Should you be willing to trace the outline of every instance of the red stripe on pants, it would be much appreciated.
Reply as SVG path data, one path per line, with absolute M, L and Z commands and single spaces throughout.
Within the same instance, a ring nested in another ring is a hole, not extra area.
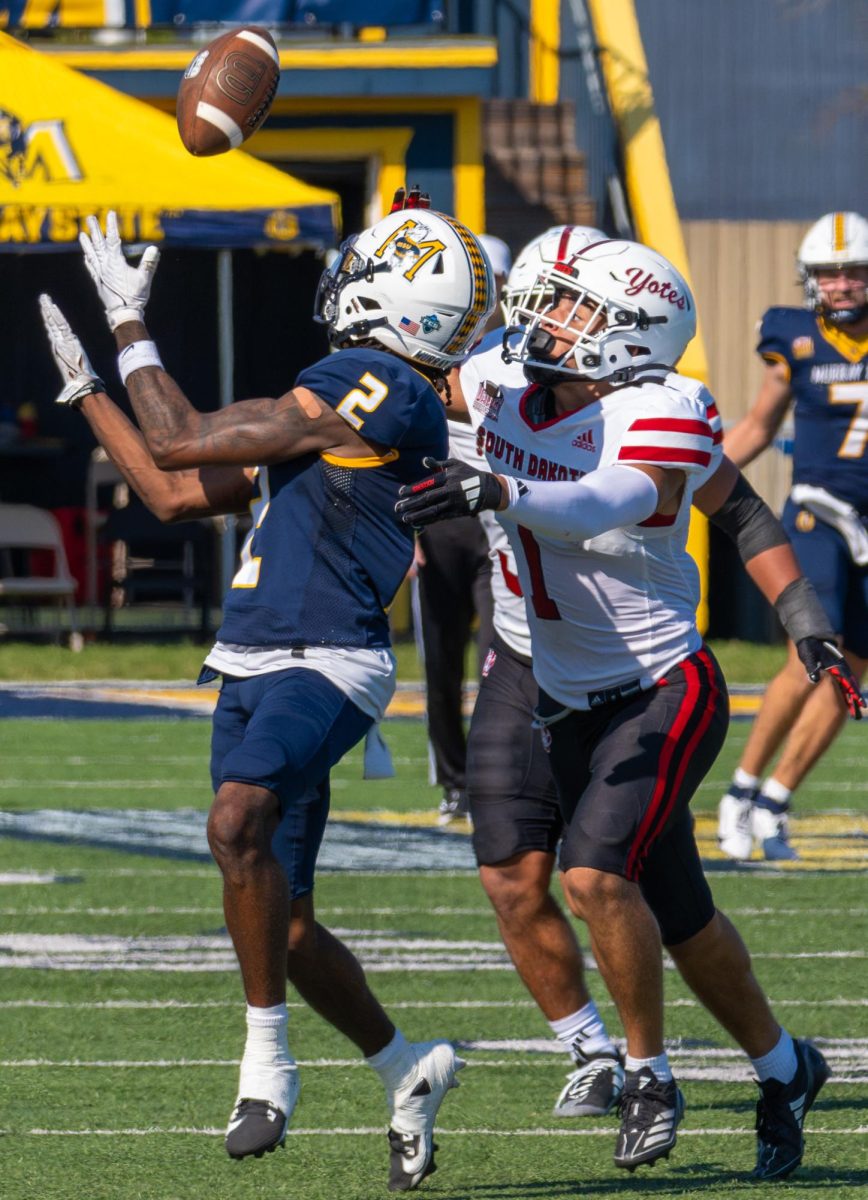
M 669 786 L 667 780 L 676 754 L 701 691 L 701 680 L 696 664 L 689 659 L 680 664 L 687 678 L 687 691 L 667 737 L 660 759 L 657 778 L 651 802 L 643 818 L 627 859 L 626 878 L 632 881 L 638 880 L 642 863 L 670 815 L 691 755 L 710 724 L 714 711 L 714 704 L 718 691 L 711 662 L 705 651 L 699 651 L 696 656 L 705 668 L 711 695 L 700 720 L 684 747 Z

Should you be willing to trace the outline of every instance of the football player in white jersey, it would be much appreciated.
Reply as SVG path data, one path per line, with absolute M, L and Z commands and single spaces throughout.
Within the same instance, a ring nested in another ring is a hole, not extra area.
M 633 242 L 601 242 L 554 266 L 511 314 L 518 324 L 518 346 L 504 336 L 504 355 L 521 361 L 531 387 L 502 386 L 495 371 L 469 402 L 481 415 L 476 442 L 496 475 L 455 462 L 403 491 L 398 511 L 416 527 L 455 514 L 495 509 L 510 537 L 531 629 L 534 673 L 540 686 L 537 722 L 550 757 L 565 825 L 559 858 L 569 908 L 588 925 L 595 957 L 619 1011 L 627 1039 L 626 1075 L 615 1163 L 630 1170 L 670 1153 L 684 1106 L 663 1049 L 662 941 L 689 985 L 750 1056 L 759 1081 L 757 1179 L 783 1178 L 802 1161 L 804 1115 L 829 1074 L 824 1059 L 809 1042 L 796 1042 L 778 1025 L 753 975 L 747 951 L 735 929 L 714 906 L 693 838 L 688 802 L 721 749 L 729 719 L 725 684 L 694 623 L 699 578 L 685 547 L 690 504 L 696 495 L 735 538 L 815 679 L 824 671 L 836 676 L 845 695 L 855 692 L 814 594 L 800 573 L 779 525 L 729 462 L 721 464 L 719 442 L 709 421 L 710 396 L 701 385 L 671 372 L 695 330 L 694 302 L 686 283 L 664 258 Z
M 563 824 L 548 759 L 530 723 L 538 694 L 531 667 L 531 638 L 516 565 L 506 532 L 491 510 L 478 514 L 490 547 L 494 637 L 484 663 L 467 741 L 467 790 L 473 824 L 473 842 L 482 884 L 495 910 L 501 935 L 520 977 L 572 1060 L 572 1068 L 554 1106 L 554 1116 L 566 1118 L 603 1116 L 612 1109 L 620 1097 L 624 1077 L 622 1060 L 590 995 L 584 975 L 582 951 L 572 927 L 549 889 Z M 503 387 L 526 388 L 522 364 L 502 362 L 503 328 L 490 333 L 450 380 L 454 400 L 450 410 L 450 456 L 477 467 L 485 462 L 476 448 L 475 429 L 482 417 L 475 408 L 468 416 L 466 404 L 493 377 Z M 518 255 L 503 288 L 502 305 L 504 317 L 548 269 L 607 235 L 595 228 L 565 225 L 552 228 L 530 241 Z M 451 417 L 463 414 L 464 425 Z

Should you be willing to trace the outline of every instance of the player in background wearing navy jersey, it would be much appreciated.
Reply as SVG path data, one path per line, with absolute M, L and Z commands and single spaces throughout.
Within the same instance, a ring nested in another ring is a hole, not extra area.
M 61 313 L 46 296 L 41 302 L 52 349 L 66 385 L 57 400 L 78 407 L 134 491 L 165 521 L 252 509 L 253 523 L 203 675 L 224 676 L 213 725 L 211 768 L 215 797 L 208 820 L 209 844 L 223 875 L 225 919 L 240 963 L 247 1002 L 248 1035 L 225 1146 L 232 1157 L 258 1156 L 282 1144 L 298 1092 L 297 1072 L 287 1042 L 286 976 L 312 1008 L 353 1041 L 382 1078 L 390 1108 L 390 1190 L 410 1190 L 433 1169 L 432 1132 L 436 1113 L 461 1064 L 448 1041 L 408 1044 L 373 995 L 352 952 L 314 919 L 314 867 L 328 812 L 329 769 L 382 716 L 395 685 L 386 610 L 412 561 L 413 534 L 393 513 L 399 487 L 420 476 L 423 457 L 446 452 L 446 421 L 438 389 L 445 373 L 471 346 L 494 305 L 490 265 L 469 230 L 445 215 L 416 209 L 412 192 L 407 205 L 346 242 L 320 283 L 314 313 L 339 351 L 302 372 L 292 390 L 278 399 L 249 399 L 217 412 L 198 413 L 163 367 L 142 318 L 159 252 L 148 247 L 138 268 L 125 262 L 114 214 L 109 214 L 106 238 L 92 217 L 81 245 L 118 345 L 120 369 L 139 428 L 112 403 Z
M 780 1028 L 754 976 L 746 948 L 731 923 L 715 908 L 695 843 L 688 802 L 723 744 L 728 712 L 725 684 L 695 625 L 699 576 L 685 549 L 690 503 L 695 499 L 730 534 L 795 642 L 808 672 L 833 671 L 854 710 L 861 698 L 836 649 L 826 641 L 827 620 L 809 583 L 802 577 L 779 523 L 722 454 L 711 423 L 713 404 L 704 386 L 671 371 L 695 331 L 693 301 L 686 283 L 665 259 L 636 243 L 604 240 L 553 266 L 516 306 L 502 349 L 523 365 L 530 387 L 506 378 L 498 347 L 481 346 L 460 370 L 462 390 L 474 360 L 491 359 L 467 400 L 477 426 L 477 446 L 496 475 L 454 460 L 402 492 L 399 510 L 415 526 L 467 512 L 497 511 L 513 550 L 531 634 L 534 675 L 540 685 L 537 718 L 558 791 L 563 827 L 560 849 L 561 880 L 570 909 L 588 925 L 596 962 L 618 1008 L 628 1043 L 615 1164 L 630 1170 L 670 1154 L 684 1107 L 664 1050 L 661 941 L 700 1000 L 749 1055 L 759 1078 L 756 1179 L 785 1178 L 803 1158 L 803 1118 L 829 1073 L 820 1052 Z M 474 835 L 479 860 L 520 870 L 523 829 L 506 806 L 501 820 L 515 823 L 498 845 L 495 819 L 486 822 L 487 845 Z M 517 853 L 511 865 L 501 855 L 511 843 Z M 522 845 L 552 850 L 544 839 Z M 528 807 L 521 819 L 543 820 Z
M 751 410 L 725 436 L 725 452 L 742 467 L 767 448 L 792 405 L 794 426 L 792 488 L 782 519 L 805 575 L 813 582 L 851 671 L 861 681 L 868 665 L 868 297 L 868 221 L 854 212 L 825 214 L 805 235 L 796 258 L 807 301 L 804 308 L 771 307 L 762 318 L 757 349 L 766 364 L 761 388 Z M 812 689 L 790 642 L 787 663 L 769 685 L 732 782 L 719 807 L 719 841 L 724 853 L 737 860 L 749 860 L 755 841 L 767 860 L 797 859 L 787 833 L 791 795 L 835 739 L 848 714 L 830 679 Z M 761 778 L 781 745 L 783 750 L 771 776 Z

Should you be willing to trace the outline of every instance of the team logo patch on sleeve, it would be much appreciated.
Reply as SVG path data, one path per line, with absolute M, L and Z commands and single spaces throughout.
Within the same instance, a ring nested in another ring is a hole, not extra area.
M 804 359 L 812 357 L 815 353 L 813 339 L 809 336 L 802 336 L 793 340 L 791 348 L 794 358 L 799 359 Z

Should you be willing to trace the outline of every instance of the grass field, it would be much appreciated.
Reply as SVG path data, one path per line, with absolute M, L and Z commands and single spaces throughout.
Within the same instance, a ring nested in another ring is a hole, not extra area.
M 277 1200 L 358 1200 L 387 1194 L 386 1108 L 378 1081 L 346 1041 L 291 997 L 291 1046 L 301 1065 L 302 1094 L 286 1149 L 259 1161 L 230 1162 L 220 1139 L 232 1103 L 244 1033 L 240 981 L 223 925 L 217 870 L 209 863 L 202 833 L 207 805 L 207 720 L 7 721 L 0 724 L 0 830 L 0 1030 L 0 1197 L 4 1200 Z M 754 1087 L 746 1063 L 671 971 L 667 971 L 668 1037 L 689 1107 L 671 1162 L 631 1177 L 611 1166 L 615 1120 L 559 1122 L 550 1113 L 568 1065 L 509 967 L 470 862 L 466 833 L 430 828 L 436 792 L 428 786 L 424 727 L 403 719 L 384 726 L 398 772 L 394 780 L 361 783 L 361 752 L 353 752 L 334 774 L 333 816 L 317 890 L 319 913 L 355 949 L 382 999 L 410 1039 L 446 1036 L 460 1043 L 468 1068 L 440 1111 L 438 1173 L 424 1183 L 419 1194 L 466 1200 L 565 1200 L 577 1197 L 700 1195 L 710 1200 L 752 1189 Z M 833 1078 L 809 1117 L 806 1164 L 787 1184 L 769 1185 L 781 1196 L 829 1195 L 851 1200 L 868 1196 L 868 898 L 867 730 L 853 723 L 802 790 L 796 840 L 805 860 L 794 868 L 730 870 L 715 856 L 712 814 L 749 727 L 740 721 L 697 801 L 698 826 L 717 900 L 732 915 L 755 954 L 757 972 L 793 1033 L 815 1037 L 832 1063 Z M 621 1032 L 598 975 L 591 970 L 590 984 L 614 1033 Z
M 195 679 L 209 645 L 181 640 L 159 643 L 152 641 L 123 643 L 101 642 L 87 643 L 81 653 L 72 653 L 66 647 L 14 641 L 0 640 L 0 681 L 96 680 L 114 678 L 160 680 Z M 710 642 L 729 683 L 758 683 L 769 679 L 779 670 L 787 653 L 783 644 L 767 645 L 733 640 Z M 399 680 L 418 680 L 422 674 L 414 642 L 402 640 L 394 646 Z M 467 676 L 472 677 L 476 669 L 474 647 L 468 647 Z

